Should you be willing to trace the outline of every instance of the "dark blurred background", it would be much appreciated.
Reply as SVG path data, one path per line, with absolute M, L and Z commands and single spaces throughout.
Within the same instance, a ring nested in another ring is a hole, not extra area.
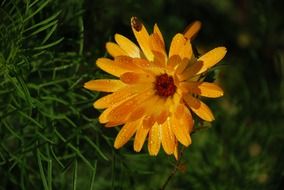
M 81 87 L 88 80 L 107 76 L 96 68 L 95 61 L 98 57 L 106 56 L 105 43 L 113 40 L 114 33 L 120 33 L 135 41 L 130 25 L 130 18 L 135 15 L 142 20 L 150 32 L 155 22 L 158 24 L 169 47 L 172 37 L 178 32 L 183 32 L 186 26 L 196 20 L 202 21 L 202 28 L 193 42 L 194 47 L 202 54 L 218 46 L 225 46 L 229 52 L 216 68 L 214 78 L 223 86 L 225 93 L 224 97 L 206 102 L 213 110 L 216 120 L 211 124 L 198 122 L 200 126 L 206 125 L 206 129 L 198 131 L 192 135 L 193 141 L 192 145 L 186 149 L 177 173 L 167 185 L 167 189 L 225 189 L 247 189 L 280 190 L 284 189 L 284 128 L 283 100 L 284 90 L 283 82 L 284 64 L 284 30 L 283 13 L 284 3 L 280 0 L 182 0 L 178 1 L 170 0 L 143 1 L 127 0 L 123 1 L 109 0 L 104 1 L 90 0 L 65 0 L 36 1 L 4 0 L 0 4 L 0 95 L 0 189 L 142 189 L 160 189 L 176 165 L 174 158 L 168 156 L 161 150 L 157 157 L 149 157 L 146 145 L 141 153 L 134 153 L 131 141 L 122 150 L 115 150 L 112 145 L 118 129 L 106 129 L 98 123 L 97 118 L 100 112 L 92 108 L 92 102 L 103 94 L 89 92 Z

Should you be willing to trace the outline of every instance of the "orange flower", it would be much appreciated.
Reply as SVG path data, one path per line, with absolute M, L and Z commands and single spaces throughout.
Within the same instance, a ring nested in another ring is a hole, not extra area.
M 106 72 L 119 78 L 117 79 L 105 79 L 91 80 L 83 86 L 89 90 L 107 92 L 112 93 L 97 100 L 94 104 L 95 109 L 105 109 L 99 118 L 100 123 L 104 123 L 106 127 L 110 127 L 123 125 L 115 140 L 114 147 L 118 149 L 122 147 L 135 133 L 134 144 L 134 150 L 138 152 L 141 150 L 148 135 L 148 149 L 150 155 L 157 155 L 162 145 L 165 152 L 178 158 L 178 142 L 185 146 L 189 146 L 191 143 L 190 133 L 192 132 L 194 122 L 192 118 L 191 111 L 205 121 L 213 121 L 214 117 L 208 106 L 197 98 L 199 96 L 214 98 L 222 96 L 223 92 L 219 86 L 213 83 L 198 81 L 200 75 L 220 61 L 226 54 L 226 47 L 219 47 L 212 50 L 197 59 L 193 54 L 191 44 L 191 40 L 199 30 L 201 25 L 200 22 L 196 22 L 186 29 L 185 34 L 178 33 L 173 37 L 168 55 L 166 52 L 164 39 L 157 25 L 155 23 L 153 33 L 149 34 L 144 26 L 136 17 L 131 17 L 131 26 L 139 46 L 120 34 L 115 34 L 115 39 L 116 43 L 110 42 L 106 43 L 106 49 L 113 59 L 103 58 L 99 58 L 96 62 L 97 66 Z

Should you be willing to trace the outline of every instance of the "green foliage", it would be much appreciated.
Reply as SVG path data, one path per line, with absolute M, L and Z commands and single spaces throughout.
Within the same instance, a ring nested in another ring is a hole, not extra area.
M 142 2 L 130 0 L 122 1 L 60 0 L 2 0 L 0 6 L 0 189 L 46 189 L 160 189 L 174 172 L 167 185 L 168 189 L 282 189 L 284 176 L 283 169 L 284 152 L 283 75 L 283 45 L 282 2 L 278 1 L 242 1 L 238 2 L 221 0 L 185 1 L 163 0 Z M 192 135 L 193 144 L 186 149 L 179 163 L 161 151 L 157 157 L 149 157 L 146 145 L 141 153 L 134 153 L 131 142 L 118 151 L 113 148 L 113 142 L 118 130 L 105 128 L 99 124 L 97 119 L 100 112 L 92 108 L 92 104 L 101 94 L 83 89 L 83 83 L 91 79 L 102 78 L 107 74 L 97 70 L 94 64 L 96 58 L 106 55 L 104 46 L 107 41 L 112 41 L 114 33 L 121 33 L 134 40 L 129 24 L 129 18 L 134 15 L 140 17 L 149 29 L 157 21 L 168 44 L 175 33 L 180 32 L 193 20 L 200 19 L 204 25 L 193 44 L 202 53 L 222 44 L 228 48 L 228 53 L 222 63 L 205 79 L 211 81 L 215 78 L 225 88 L 225 97 L 208 102 L 214 113 L 216 120 L 211 124 L 196 121 L 196 132 Z

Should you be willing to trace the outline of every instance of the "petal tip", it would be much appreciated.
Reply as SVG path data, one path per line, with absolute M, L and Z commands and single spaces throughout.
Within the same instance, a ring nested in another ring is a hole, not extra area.
M 83 86 L 85 89 L 91 90 L 90 87 L 90 81 L 86 82 L 85 82 Z
M 122 148 L 121 147 L 115 140 L 114 147 L 116 149 Z
M 141 30 L 143 25 L 142 24 L 138 18 L 134 16 L 131 18 L 131 24 L 132 28 L 136 30 L 138 32 Z
M 223 52 L 224 56 L 225 56 L 227 52 L 227 48 L 224 46 L 220 46 L 222 47 L 218 47 L 219 50 Z

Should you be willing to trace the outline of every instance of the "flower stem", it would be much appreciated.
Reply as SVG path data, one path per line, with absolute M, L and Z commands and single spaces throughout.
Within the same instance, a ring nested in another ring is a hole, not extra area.
M 181 162 L 183 154 L 184 154 L 185 148 L 186 147 L 182 146 L 179 156 L 179 159 L 177 160 L 172 172 L 170 174 L 163 185 L 160 190 L 165 190 L 171 179 L 174 177 L 178 170 L 182 162 Z

